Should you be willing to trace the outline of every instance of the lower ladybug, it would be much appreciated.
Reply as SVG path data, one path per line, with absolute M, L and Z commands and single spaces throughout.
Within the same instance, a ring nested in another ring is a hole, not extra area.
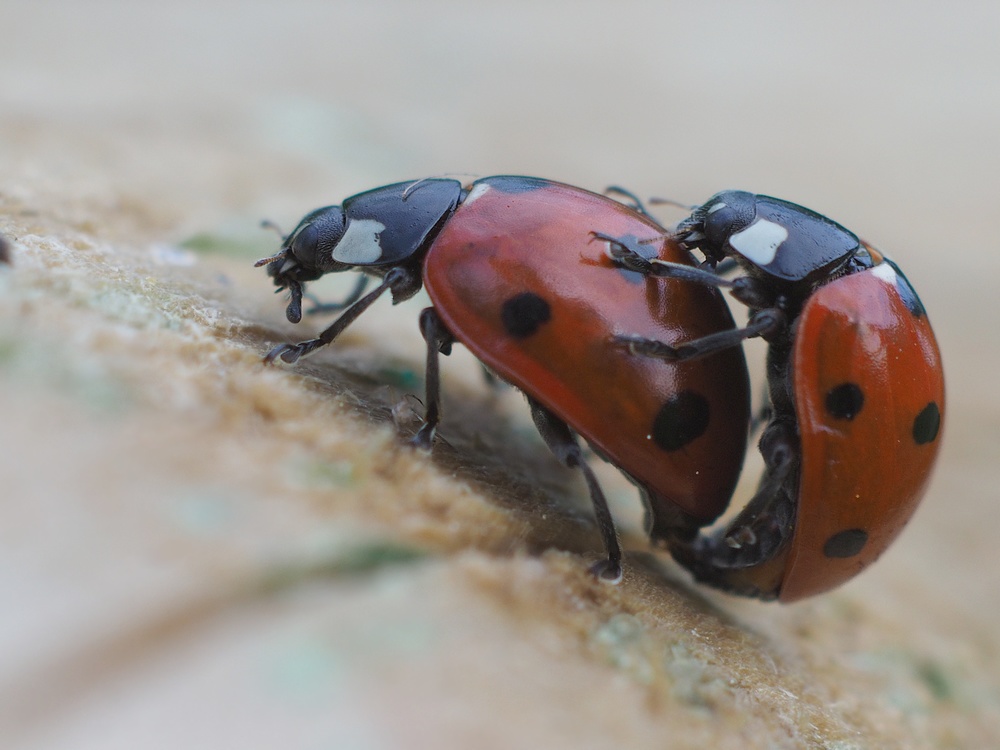
M 850 231 L 820 214 L 792 203 L 742 191 L 719 192 L 677 225 L 671 234 L 685 248 L 702 252 L 706 259 L 697 281 L 711 287 L 725 287 L 750 309 L 748 326 L 672 344 L 640 333 L 617 338 L 632 353 L 677 364 L 738 347 L 744 339 L 760 336 L 769 343 L 767 366 L 770 418 L 759 443 L 766 467 L 756 493 L 735 520 L 716 534 L 671 542 L 671 553 L 701 581 L 735 593 L 790 602 L 840 586 L 876 560 L 903 529 L 924 493 L 939 450 L 944 406 L 942 361 L 924 306 L 898 266 Z M 693 279 L 690 269 L 649 257 L 635 237 L 609 238 L 617 263 L 653 278 Z M 746 274 L 730 281 L 718 275 L 724 265 L 734 263 Z
M 339 318 L 312 340 L 274 347 L 264 360 L 291 362 L 330 343 L 383 293 L 390 290 L 394 303 L 409 298 L 424 285 L 432 304 L 420 314 L 420 328 L 427 345 L 425 421 L 412 442 L 429 449 L 439 421 L 439 354 L 449 354 L 454 341 L 464 344 L 488 369 L 524 392 L 540 435 L 561 462 L 584 473 L 608 558 L 591 568 L 596 575 L 615 582 L 621 575 L 621 550 L 605 497 L 576 440 L 577 434 L 626 474 L 639 488 L 647 509 L 647 529 L 654 540 L 670 544 L 690 540 L 725 510 L 740 472 L 749 432 L 749 384 L 743 352 L 738 346 L 711 358 L 663 367 L 661 362 L 635 357 L 616 343 L 615 335 L 632 331 L 651 339 L 714 336 L 734 329 L 734 322 L 718 289 L 671 279 L 645 279 L 642 274 L 615 265 L 607 242 L 595 241 L 595 234 L 627 238 L 640 244 L 640 258 L 668 262 L 697 274 L 692 255 L 639 209 L 578 188 L 537 178 L 498 176 L 479 180 L 466 187 L 451 179 L 428 179 L 384 186 L 309 213 L 284 240 L 279 253 L 262 261 L 277 286 L 291 291 L 286 317 L 297 323 L 302 315 L 303 284 L 330 272 L 357 270 L 382 281 L 363 297 L 363 284 L 356 287 Z

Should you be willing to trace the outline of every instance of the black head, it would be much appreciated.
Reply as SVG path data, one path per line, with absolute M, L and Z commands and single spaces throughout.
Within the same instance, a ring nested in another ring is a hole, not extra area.
M 715 195 L 678 225 L 678 239 L 688 247 L 700 249 L 713 266 L 725 257 L 731 257 L 753 275 L 766 277 L 779 282 L 800 283 L 821 283 L 849 260 L 859 250 L 859 241 L 856 235 L 835 222 L 807 208 L 778 199 L 742 191 L 723 191 Z
M 285 314 L 292 323 L 301 320 L 301 303 L 304 282 L 315 280 L 328 273 L 358 268 L 388 268 L 410 261 L 425 251 L 444 222 L 453 212 L 463 194 L 461 184 L 454 180 L 430 179 L 394 184 L 355 195 L 345 200 L 341 206 L 329 206 L 311 211 L 284 240 L 279 254 L 257 262 L 257 266 L 267 265 L 269 274 L 280 289 L 288 288 L 292 298 Z
M 723 191 L 713 196 L 705 203 L 695 208 L 690 217 L 682 222 L 678 227 L 682 241 L 692 247 L 698 247 L 714 265 L 728 256 L 727 247 L 730 236 L 743 230 L 753 222 L 756 216 L 756 195 L 743 191 Z
M 316 280 L 326 273 L 347 270 L 351 266 L 332 260 L 332 251 L 344 236 L 346 220 L 341 206 L 327 206 L 313 211 L 306 215 L 291 233 L 284 238 L 279 253 L 256 263 L 257 267 L 264 265 L 279 290 L 288 288 L 292 296 L 285 314 L 290 321 L 297 324 L 301 319 L 301 305 L 304 282 Z

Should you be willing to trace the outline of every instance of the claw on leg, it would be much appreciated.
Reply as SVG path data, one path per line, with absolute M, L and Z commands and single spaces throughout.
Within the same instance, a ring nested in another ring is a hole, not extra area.
M 623 576 L 622 565 L 618 562 L 607 559 L 603 559 L 590 566 L 589 571 L 594 577 L 603 582 L 611 584 L 617 584 L 621 582 Z
M 621 335 L 613 337 L 614 342 L 626 348 L 631 355 L 660 359 L 666 361 L 676 361 L 682 358 L 680 350 L 662 342 L 637 336 L 630 336 Z
M 301 345 L 281 344 L 271 349 L 264 359 L 264 364 L 272 364 L 279 358 L 286 363 L 291 364 L 297 361 L 303 353 Z

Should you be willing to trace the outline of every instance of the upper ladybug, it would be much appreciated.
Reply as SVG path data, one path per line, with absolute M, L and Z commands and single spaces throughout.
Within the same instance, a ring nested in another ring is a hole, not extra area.
M 703 252 L 707 267 L 698 272 L 646 257 L 634 239 L 622 237 L 612 242 L 612 255 L 621 266 L 652 276 L 727 288 L 750 309 L 746 327 L 679 342 L 667 342 L 633 334 L 617 338 L 632 353 L 675 363 L 694 360 L 739 346 L 743 340 L 759 336 L 768 341 L 768 422 L 759 440 L 766 467 L 757 491 L 743 511 L 722 531 L 671 544 L 672 553 L 701 580 L 736 593 L 792 601 L 836 587 L 873 562 L 900 532 L 924 494 L 939 448 L 944 409 L 944 383 L 940 353 L 922 302 L 896 264 L 836 222 L 794 203 L 741 191 L 718 192 L 677 225 L 672 235 L 688 249 Z M 727 262 L 737 264 L 745 275 L 731 280 L 720 274 Z

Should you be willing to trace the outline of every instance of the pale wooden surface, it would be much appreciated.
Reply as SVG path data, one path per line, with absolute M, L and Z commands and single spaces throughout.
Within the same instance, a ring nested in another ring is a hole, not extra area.
M 657 747 L 980 748 L 1000 746 L 1000 568 L 996 554 L 1000 338 L 996 333 L 996 230 L 998 10 L 846 2 L 822 11 L 798 4 L 554 3 L 281 3 L 265 9 L 205 1 L 152 5 L 8 2 L 0 11 L 0 232 L 13 240 L 14 266 L 0 273 L 0 746 L 45 748 L 224 747 L 364 748 Z M 900 261 L 931 314 L 945 357 L 949 402 L 943 457 L 929 496 L 906 533 L 877 566 L 835 594 L 789 607 L 742 601 L 694 587 L 666 557 L 650 555 L 636 529 L 639 502 L 611 468 L 600 469 L 619 517 L 628 525 L 629 573 L 620 588 L 596 585 L 581 572 L 598 548 L 581 485 L 547 458 L 515 393 L 489 394 L 469 357 L 445 359 L 445 421 L 434 457 L 412 454 L 398 443 L 389 409 L 420 386 L 419 302 L 377 306 L 332 350 L 291 371 L 261 368 L 258 358 L 272 342 L 306 335 L 283 322 L 281 302 L 250 264 L 275 246 L 255 225 L 264 216 L 290 227 L 306 210 L 390 181 L 448 172 L 539 174 L 599 190 L 611 182 L 693 203 L 730 186 L 779 195 L 819 209 L 857 230 Z

